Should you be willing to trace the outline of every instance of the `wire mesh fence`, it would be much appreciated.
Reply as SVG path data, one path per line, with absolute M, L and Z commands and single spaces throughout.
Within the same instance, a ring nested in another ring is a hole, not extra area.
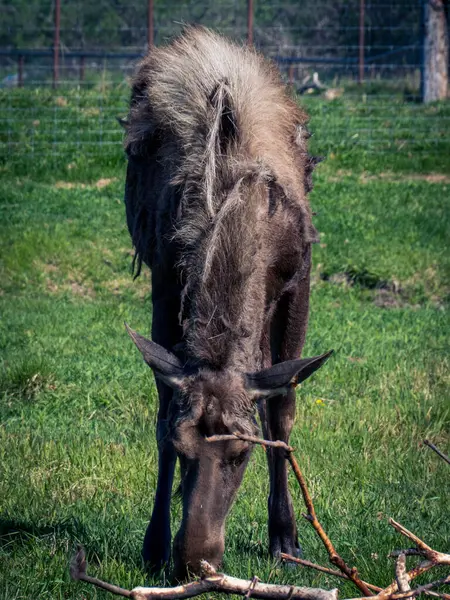
M 16 0 L 0 7 L 4 17 L 0 40 L 0 136 L 8 157 L 31 155 L 120 153 L 122 132 L 115 118 L 126 113 L 129 90 L 129 78 L 136 62 L 153 44 L 160 45 L 179 32 L 184 23 L 197 23 L 213 28 L 242 43 L 251 43 L 277 63 L 283 77 L 310 112 L 320 151 L 327 152 L 340 148 L 382 152 L 404 149 L 416 152 L 445 148 L 449 141 L 450 109 L 445 101 L 424 107 L 421 103 L 424 74 L 425 0 L 305 0 L 301 2 L 290 0 L 217 0 L 213 3 L 204 1 L 137 0 L 131 4 L 122 0 L 76 1 L 46 0 L 32 4 L 26 0 Z

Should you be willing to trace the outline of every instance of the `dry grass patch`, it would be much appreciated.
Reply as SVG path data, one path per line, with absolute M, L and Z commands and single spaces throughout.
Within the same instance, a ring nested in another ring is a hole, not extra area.
M 383 180 L 392 183 L 399 183 L 411 181 L 424 181 L 430 183 L 436 183 L 441 184 L 450 183 L 450 176 L 443 173 L 432 173 L 424 174 L 412 173 L 403 175 L 401 174 L 390 172 L 381 172 L 374 175 L 366 173 L 361 174 L 359 178 L 362 184 L 371 181 L 376 181 Z
M 384 181 L 394 183 L 413 181 L 424 181 L 428 183 L 446 184 L 450 182 L 450 175 L 443 173 L 431 173 L 425 174 L 417 173 L 401 174 L 387 171 L 374 174 L 364 172 L 359 175 L 359 181 L 364 184 L 373 181 Z M 348 177 L 351 177 L 356 174 L 350 169 L 339 169 L 329 175 L 325 175 L 328 182 L 339 182 Z
M 85 281 L 80 277 L 69 275 L 66 280 L 59 282 L 49 277 L 45 279 L 45 289 L 52 294 L 63 294 L 68 292 L 72 295 L 83 298 L 95 298 L 95 292 L 90 282 Z
M 96 189 L 100 190 L 114 183 L 119 179 L 116 178 L 101 178 L 94 183 L 89 183 L 91 184 L 76 182 L 58 181 L 53 185 L 57 189 Z

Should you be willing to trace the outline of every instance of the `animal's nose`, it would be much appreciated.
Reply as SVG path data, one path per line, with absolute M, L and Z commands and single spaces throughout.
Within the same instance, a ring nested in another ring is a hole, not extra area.
M 174 571 L 174 577 L 179 580 L 184 580 L 191 575 L 200 575 L 201 571 L 200 564 L 203 559 L 216 568 L 220 566 L 224 552 L 224 540 L 219 537 L 188 536 L 178 533 L 175 537 L 173 547 Z

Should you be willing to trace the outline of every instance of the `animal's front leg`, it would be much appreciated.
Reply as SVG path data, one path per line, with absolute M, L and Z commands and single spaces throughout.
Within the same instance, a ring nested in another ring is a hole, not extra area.
M 270 493 L 268 502 L 269 516 L 269 547 L 272 555 L 278 557 L 282 552 L 297 556 L 301 555 L 301 548 L 298 541 L 296 522 L 291 496 L 288 487 L 288 467 L 285 450 L 272 448 L 268 452 L 268 456 L 270 475 Z M 286 396 L 275 397 L 268 400 L 266 417 L 271 439 L 284 441 L 288 444 L 295 416 L 295 390 L 291 389 Z
M 278 557 L 281 551 L 296 556 L 302 553 L 297 537 L 297 530 L 291 497 L 288 488 L 287 463 L 284 450 L 272 448 L 268 453 L 270 476 L 269 515 L 269 537 L 271 554 Z M 285 295 L 280 300 L 271 325 L 271 356 L 273 364 L 300 357 L 305 339 L 308 319 L 309 297 L 309 264 L 304 277 L 299 283 L 295 291 Z M 286 395 L 271 398 L 266 401 L 266 413 L 265 418 L 267 431 L 271 440 L 281 440 L 288 444 L 295 417 L 295 389 L 291 388 Z M 309 254 L 304 260 L 310 261 Z
M 176 460 L 176 453 L 168 435 L 167 410 L 172 392 L 167 386 L 158 382 L 158 386 L 160 398 L 160 407 L 158 415 L 157 435 L 158 445 L 158 479 L 152 516 L 145 535 L 142 553 L 145 566 L 151 573 L 158 573 L 170 561 L 171 545 L 170 512 L 171 497 L 174 471 Z

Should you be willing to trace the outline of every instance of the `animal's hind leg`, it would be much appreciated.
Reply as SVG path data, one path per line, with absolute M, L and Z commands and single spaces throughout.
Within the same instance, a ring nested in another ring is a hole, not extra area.
M 296 524 L 292 501 L 288 486 L 287 463 L 284 450 L 271 448 L 268 452 L 268 460 L 270 475 L 270 492 L 268 504 L 269 514 L 269 541 L 271 555 L 278 556 L 282 552 L 297 556 L 301 554 L 301 548 L 298 541 Z M 281 298 L 272 322 L 271 348 L 273 363 L 299 358 L 304 343 L 308 316 L 309 292 L 309 272 L 295 290 L 286 294 Z M 295 417 L 295 389 L 290 389 L 287 395 L 274 397 L 267 400 L 265 413 L 266 432 L 272 440 L 281 440 L 288 443 Z

